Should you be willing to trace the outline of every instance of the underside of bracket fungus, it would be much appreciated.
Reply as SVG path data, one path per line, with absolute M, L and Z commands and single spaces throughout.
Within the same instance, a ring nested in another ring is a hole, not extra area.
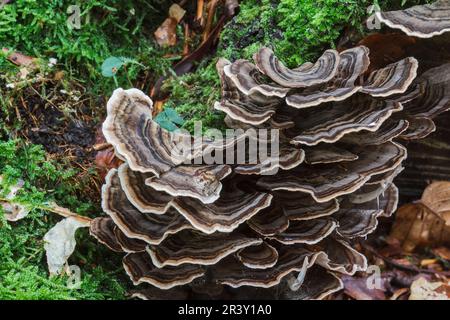
M 423 138 L 435 130 L 433 118 L 450 108 L 450 64 L 418 72 L 419 61 L 411 56 L 369 73 L 369 48 L 361 46 L 339 52 L 329 49 L 314 63 L 306 63 L 294 69 L 285 67 L 270 48 L 262 48 L 254 55 L 254 63 L 246 60 L 228 61 L 221 58 L 216 64 L 222 85 L 222 98 L 214 107 L 227 114 L 226 122 L 231 128 L 250 129 L 279 129 L 279 156 L 271 154 L 267 159 L 257 157 L 255 162 L 215 164 L 202 162 L 205 156 L 214 153 L 216 159 L 244 141 L 240 154 L 249 155 L 250 136 L 245 133 L 223 141 L 211 140 L 196 142 L 189 134 L 164 130 L 152 118 L 152 101 L 141 91 L 116 89 L 109 101 L 102 132 L 125 163 L 109 172 L 102 190 L 102 207 L 107 216 L 95 219 L 91 226 L 91 234 L 112 250 L 124 253 L 123 266 L 135 285 L 139 285 L 132 296 L 146 299 L 199 297 L 319 299 L 341 288 L 340 274 L 350 275 L 367 268 L 366 258 L 352 247 L 352 243 L 374 231 L 380 217 L 388 217 L 396 210 L 399 193 L 392 180 L 403 170 L 402 163 L 408 155 L 403 142 Z M 446 31 L 449 25 L 448 1 L 439 1 L 435 4 L 417 7 L 401 12 L 382 13 L 381 17 L 389 26 L 398 27 L 412 34 L 429 36 Z M 275 143 L 267 137 L 257 137 L 260 142 Z

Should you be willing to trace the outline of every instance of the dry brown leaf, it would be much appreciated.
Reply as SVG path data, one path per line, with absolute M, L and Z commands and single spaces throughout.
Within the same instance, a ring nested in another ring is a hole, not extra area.
M 120 165 L 123 161 L 116 157 L 115 153 L 113 148 L 109 147 L 109 148 L 104 149 L 97 152 L 95 159 L 95 164 L 98 170 L 99 175 L 103 180 L 106 176 L 107 172 L 111 169 L 119 167 Z
M 409 288 L 401 288 L 397 290 L 396 290 L 390 298 L 390 300 L 396 300 L 398 299 L 403 295 L 409 291 Z
M 173 4 L 169 9 L 169 17 L 176 19 L 177 23 L 179 23 L 182 19 L 184 16 L 186 12 L 182 7 L 177 4 Z
M 177 21 L 175 18 L 169 17 L 163 23 L 154 33 L 157 43 L 162 47 L 172 46 L 176 45 L 176 33 Z
M 37 67 L 36 58 L 29 56 L 27 56 L 19 52 L 10 52 L 10 50 L 6 48 L 1 48 L 4 53 L 8 54 L 8 60 L 15 64 L 15 65 L 28 67 L 32 68 L 36 68 Z
M 402 206 L 397 212 L 396 219 L 391 232 L 391 237 L 399 240 L 404 250 L 411 253 L 415 248 L 428 246 L 433 247 L 450 244 L 450 182 L 434 182 L 428 186 L 424 192 L 420 202 Z
M 421 259 L 420 266 L 424 267 L 436 264 L 437 263 L 437 259 L 423 259 L 422 261 Z
M 344 292 L 349 296 L 354 299 L 359 300 L 386 300 L 384 281 L 382 283 L 382 288 L 378 289 L 374 288 L 369 288 L 368 282 L 371 281 L 366 277 L 346 276 L 342 276 L 341 278 L 344 284 Z
M 411 286 L 411 292 L 409 300 L 449 300 L 450 296 L 450 282 L 430 282 L 425 279 L 421 277 L 413 282 Z
M 433 253 L 441 258 L 445 260 L 450 260 L 450 249 L 447 247 L 441 247 L 433 249 Z
M 443 213 L 450 211 L 450 182 L 442 181 L 438 182 L 434 182 L 427 187 L 422 195 L 421 202 L 429 208 L 438 214 Z M 447 220 L 448 224 L 450 225 L 450 220 Z

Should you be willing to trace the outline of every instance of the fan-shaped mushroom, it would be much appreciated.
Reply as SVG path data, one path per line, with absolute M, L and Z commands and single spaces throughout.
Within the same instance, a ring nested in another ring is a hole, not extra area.
M 450 2 L 447 0 L 439 0 L 431 4 L 420 5 L 409 8 L 405 10 L 385 12 L 378 12 L 376 13 L 379 20 L 392 28 L 399 29 L 411 36 L 414 36 L 422 38 L 429 38 L 450 31 Z
M 244 60 L 232 62 L 220 59 L 217 66 L 222 86 L 222 99 L 214 107 L 226 113 L 226 124 L 239 130 L 277 129 L 279 140 L 242 134 L 225 141 L 208 140 L 192 145 L 193 137 L 186 133 L 169 132 L 152 120 L 152 101 L 138 90 L 116 90 L 108 103 L 108 113 L 103 129 L 107 140 L 125 163 L 109 172 L 102 190 L 102 207 L 109 218 L 96 218 L 91 226 L 91 234 L 114 251 L 127 252 L 122 264 L 135 285 L 146 283 L 155 288 L 133 293 L 136 297 L 153 298 L 159 290 L 171 290 L 178 296 L 220 295 L 223 291 L 240 297 L 250 294 L 254 297 L 321 298 L 343 286 L 337 274 L 351 274 L 367 269 L 367 259 L 350 245 L 351 239 L 366 236 L 376 228 L 378 218 L 391 215 L 398 204 L 398 190 L 392 180 L 402 171 L 407 152 L 401 141 L 421 138 L 434 130 L 433 117 L 449 109 L 450 68 L 445 65 L 423 72 L 416 78 L 420 61 L 409 57 L 367 74 L 369 54 L 367 47 L 360 46 L 341 52 L 329 49 L 316 61 L 288 70 L 269 48 L 262 48 L 254 55 L 254 63 Z M 446 0 L 400 13 L 381 14 L 384 19 L 402 23 L 414 32 L 432 34 L 445 30 Z M 206 163 L 201 157 L 214 151 L 234 150 L 247 157 L 252 150 L 244 143 L 243 151 L 238 144 L 248 138 L 254 142 L 271 146 L 278 142 L 279 154 L 272 153 L 266 158 L 259 156 L 251 163 Z M 427 16 L 437 17 L 436 26 L 420 20 Z M 403 20 L 408 15 L 415 16 L 408 23 Z

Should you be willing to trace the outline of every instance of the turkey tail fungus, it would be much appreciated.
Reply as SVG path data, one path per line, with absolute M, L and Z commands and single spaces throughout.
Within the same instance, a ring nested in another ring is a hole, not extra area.
M 410 56 L 369 73 L 369 49 L 363 45 L 340 52 L 328 50 L 314 63 L 306 63 L 292 70 L 284 66 L 270 48 L 261 48 L 254 56 L 254 63 L 246 60 L 228 61 L 220 58 L 217 67 L 222 85 L 222 99 L 213 106 L 224 112 L 230 127 L 243 129 L 278 129 L 280 157 L 278 164 L 258 158 L 254 163 L 238 164 L 233 163 L 215 164 L 197 161 L 213 151 L 216 157 L 250 138 L 246 134 L 222 141 L 208 140 L 199 143 L 187 133 L 167 131 L 152 119 L 152 101 L 141 91 L 117 89 L 109 100 L 103 130 L 105 137 L 125 163 L 109 172 L 102 190 L 102 207 L 108 217 L 97 218 L 91 226 L 91 234 L 112 250 L 124 252 L 123 267 L 135 285 L 145 284 L 131 294 L 142 299 L 211 297 L 250 298 L 319 299 L 343 287 L 338 275 L 352 275 L 367 268 L 367 259 L 352 247 L 352 242 L 373 232 L 380 216 L 388 217 L 396 210 L 399 191 L 392 181 L 402 170 L 408 151 L 402 143 L 423 138 L 435 130 L 433 118 L 450 108 L 450 63 L 419 73 L 420 60 Z M 388 25 L 416 36 L 429 37 L 450 30 L 450 1 L 438 1 L 432 5 L 418 6 L 404 11 L 380 13 L 378 17 Z M 247 145 L 244 154 L 251 153 Z

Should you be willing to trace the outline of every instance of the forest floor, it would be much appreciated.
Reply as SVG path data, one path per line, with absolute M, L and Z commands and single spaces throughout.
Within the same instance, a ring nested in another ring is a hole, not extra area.
M 0 173 L 0 202 L 5 205 L 9 191 L 20 181 L 24 184 L 13 201 L 27 208 L 29 214 L 18 222 L 7 221 L 0 212 L 0 299 L 124 299 L 132 285 L 121 267 L 121 257 L 106 249 L 90 237 L 87 230 L 81 229 L 76 233 L 77 246 L 68 263 L 82 269 L 82 286 L 75 290 L 67 287 L 67 275 L 49 277 L 43 241 L 44 235 L 62 218 L 50 210 L 53 202 L 77 214 L 89 217 L 101 216 L 100 191 L 106 171 L 116 165 L 113 151 L 106 147 L 100 129 L 106 110 L 106 102 L 114 89 L 136 87 L 151 95 L 160 111 L 172 109 L 185 120 L 180 123 L 166 123 L 168 127 L 176 125 L 191 130 L 194 120 L 202 120 L 204 128 L 223 126 L 223 115 L 213 110 L 212 105 L 220 96 L 220 83 L 214 66 L 219 56 L 231 59 L 250 58 L 260 46 L 270 45 L 288 66 L 295 66 L 318 57 L 324 49 L 355 44 L 368 33 L 365 22 L 368 17 L 367 9 L 373 1 L 359 0 L 353 1 L 331 0 L 321 1 L 319 7 L 316 0 L 241 0 L 239 13 L 234 17 L 225 17 L 226 24 L 219 25 L 224 12 L 219 10 L 196 12 L 197 1 L 180 1 L 185 11 L 183 20 L 170 25 L 164 25 L 172 1 L 162 4 L 158 0 L 95 1 L 82 5 L 78 22 L 75 7 L 68 11 L 73 1 L 49 1 L 44 5 L 28 0 L 0 1 Z M 346 289 L 330 298 L 337 299 L 387 298 L 405 299 L 413 281 L 424 275 L 428 280 L 449 276 L 448 250 L 427 249 L 413 254 L 404 252 L 398 243 L 388 242 L 387 237 L 392 224 L 392 220 L 384 222 L 377 234 L 360 248 L 370 257 L 370 264 L 381 266 L 382 287 L 369 293 L 364 285 L 370 274 L 361 274 L 357 277 L 345 279 Z M 425 1 L 387 1 L 378 1 L 384 10 L 414 5 Z M 154 35 L 159 27 L 162 34 Z

